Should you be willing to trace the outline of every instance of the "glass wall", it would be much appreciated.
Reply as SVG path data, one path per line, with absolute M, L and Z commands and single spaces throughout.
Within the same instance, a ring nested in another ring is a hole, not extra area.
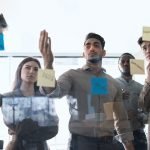
M 56 137 L 53 138 L 48 141 L 51 150 L 66 150 L 68 145 L 68 140 L 70 137 L 68 126 L 69 116 L 70 118 L 69 111 L 67 101 L 65 97 L 62 98 L 55 101 L 56 109 L 56 111 L 59 117 L 59 131 Z M 13 83 L 13 81 L 15 74 L 16 69 L 19 63 L 24 57 L 14 57 L 8 56 L 10 57 L 0 57 L 0 66 L 1 72 L 0 85 L 1 83 L 0 89 L 0 93 L 4 93 L 10 91 Z M 85 60 L 83 58 L 73 57 L 64 57 L 60 58 L 55 58 L 55 60 L 54 65 L 56 78 L 58 78 L 61 74 L 69 69 L 73 69 L 81 67 L 85 64 Z M 106 70 L 106 72 L 115 78 L 119 76 L 120 76 L 120 74 L 118 68 L 118 58 L 104 58 L 103 61 L 103 66 Z M 5 142 L 5 147 L 8 142 L 10 137 L 8 136 L 7 127 L 4 125 L 2 115 L 0 111 L 0 140 L 4 140 Z M 139 81 L 139 82 L 143 83 L 144 79 L 144 77 L 139 76 L 135 76 L 134 79 Z M 39 56 L 38 58 L 42 64 L 43 64 L 42 60 Z

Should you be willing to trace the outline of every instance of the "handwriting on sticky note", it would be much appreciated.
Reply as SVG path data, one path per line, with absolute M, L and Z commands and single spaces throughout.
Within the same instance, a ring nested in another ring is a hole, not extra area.
M 130 72 L 132 75 L 135 74 L 144 74 L 145 73 L 144 68 L 144 60 L 134 59 L 130 59 Z
M 39 69 L 38 72 L 37 84 L 38 86 L 51 87 L 55 87 L 55 74 L 54 70 L 50 69 L 43 69 L 45 70 Z
M 142 39 L 145 41 L 150 41 L 150 27 L 143 27 L 143 34 Z

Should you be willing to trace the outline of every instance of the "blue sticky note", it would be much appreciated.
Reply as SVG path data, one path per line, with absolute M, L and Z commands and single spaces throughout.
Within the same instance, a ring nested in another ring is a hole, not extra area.
M 3 33 L 0 33 L 0 51 L 3 50 L 4 50 L 4 37 Z
M 108 80 L 105 78 L 92 77 L 91 80 L 91 93 L 94 95 L 104 95 L 108 94 Z

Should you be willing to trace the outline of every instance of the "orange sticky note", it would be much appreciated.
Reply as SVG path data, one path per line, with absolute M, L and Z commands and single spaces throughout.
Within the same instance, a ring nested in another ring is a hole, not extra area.
M 150 41 L 150 27 L 143 27 L 143 34 L 142 39 L 145 41 Z
M 145 73 L 144 68 L 144 60 L 136 59 L 130 59 L 130 72 L 132 75 L 135 74 L 144 74 Z
M 55 74 L 54 70 L 50 69 L 46 69 L 42 70 L 44 69 L 39 69 L 38 72 L 37 80 L 37 84 L 38 86 L 51 87 L 55 87 Z
M 107 102 L 109 103 L 104 103 L 104 112 L 106 116 L 106 120 L 113 120 L 113 102 Z

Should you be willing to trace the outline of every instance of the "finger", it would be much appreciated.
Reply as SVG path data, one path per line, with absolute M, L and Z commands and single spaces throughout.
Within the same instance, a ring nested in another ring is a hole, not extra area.
M 51 48 L 51 39 L 52 38 L 48 37 L 48 43 L 50 50 Z
M 51 39 L 52 38 L 48 37 L 48 53 L 52 53 L 51 48 Z
M 44 34 L 43 42 L 44 44 L 44 48 L 46 48 L 48 43 L 48 32 L 45 31 Z
M 40 52 L 42 50 L 43 46 L 44 43 L 43 43 L 45 32 L 45 30 L 44 30 L 40 32 L 39 44 Z
M 42 30 L 40 33 L 40 36 L 39 41 L 43 44 L 46 33 L 47 33 L 46 30 Z

